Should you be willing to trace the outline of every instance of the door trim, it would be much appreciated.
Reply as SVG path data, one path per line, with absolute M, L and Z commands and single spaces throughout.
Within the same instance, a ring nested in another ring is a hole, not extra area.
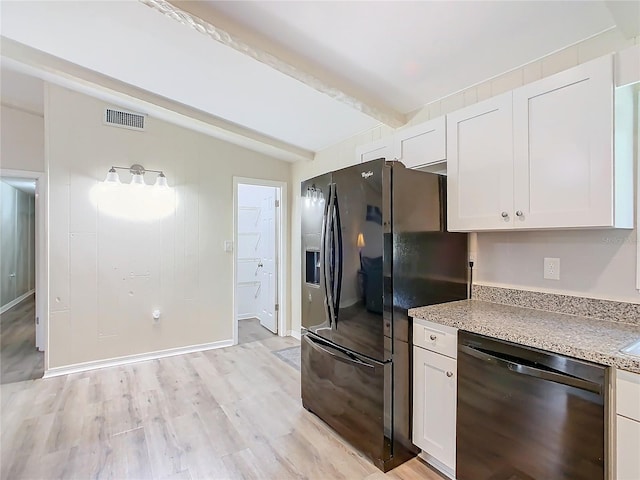
M 35 285 L 36 295 L 36 315 L 40 320 L 36 333 L 36 344 L 39 351 L 44 351 L 44 371 L 48 371 L 49 359 L 49 342 L 48 333 L 49 313 L 48 254 L 48 207 L 47 174 L 43 172 L 26 171 L 0 168 L 0 177 L 35 179 L 36 183 L 35 213 L 36 217 L 35 241 L 36 263 Z
M 270 187 L 276 188 L 276 198 L 279 202 L 279 206 L 276 210 L 276 263 L 278 316 L 277 322 L 278 330 L 278 336 L 286 336 L 290 334 L 287 328 L 288 320 L 288 298 L 286 294 L 287 276 L 286 266 L 288 247 L 288 203 L 287 182 L 233 176 L 233 183 L 233 290 L 233 316 L 232 321 L 233 345 L 238 345 L 238 335 L 237 274 L 237 253 L 238 237 L 237 232 L 238 202 L 238 185 L 243 184 Z

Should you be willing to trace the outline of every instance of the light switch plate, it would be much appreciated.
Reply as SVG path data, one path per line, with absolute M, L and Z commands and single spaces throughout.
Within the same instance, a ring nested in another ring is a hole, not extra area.
M 233 252 L 233 241 L 224 241 L 224 251 L 227 252 Z
M 544 279 L 556 280 L 560 279 L 560 258 L 548 258 L 544 257 Z

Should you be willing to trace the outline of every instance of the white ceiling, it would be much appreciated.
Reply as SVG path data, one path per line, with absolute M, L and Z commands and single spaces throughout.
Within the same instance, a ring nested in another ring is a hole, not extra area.
M 218 1 L 206 0 L 198 3 L 207 5 L 212 16 L 219 12 L 235 22 L 261 34 L 303 58 L 312 61 L 333 75 L 342 77 L 383 104 L 403 113 L 411 112 L 446 95 L 535 60 L 545 55 L 615 26 L 613 19 L 603 1 L 389 1 L 320 1 L 302 2 L 280 1 Z
M 615 18 L 624 18 L 626 5 L 636 2 L 570 1 L 513 1 L 347 2 L 325 1 L 286 2 L 174 1 L 173 6 L 161 0 L 94 1 L 88 2 L 38 1 L 0 1 L 2 37 L 112 79 L 226 122 L 229 129 L 261 133 L 260 141 L 275 147 L 272 154 L 291 160 L 293 151 L 314 152 L 366 130 L 384 121 L 396 127 L 406 114 L 434 100 L 517 67 L 616 26 Z M 182 14 L 175 6 L 193 15 Z

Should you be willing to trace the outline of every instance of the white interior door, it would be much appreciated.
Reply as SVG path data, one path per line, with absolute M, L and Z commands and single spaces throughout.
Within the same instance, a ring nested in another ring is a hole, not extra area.
M 260 297 L 261 301 L 259 309 L 259 318 L 261 325 L 273 332 L 277 334 L 277 312 L 276 308 L 277 298 L 276 257 L 276 188 L 267 188 L 262 200 L 260 221 L 261 257 L 261 287 Z

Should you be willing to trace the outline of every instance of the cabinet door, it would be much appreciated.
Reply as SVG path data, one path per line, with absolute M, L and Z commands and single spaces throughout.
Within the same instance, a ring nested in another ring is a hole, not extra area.
M 613 70 L 612 57 L 609 55 L 514 90 L 513 94 L 514 140 L 514 209 L 517 213 L 514 226 L 518 228 L 591 227 L 613 226 Z
M 390 137 L 356 147 L 356 159 L 357 163 L 360 163 L 381 158 L 385 158 L 387 160 L 391 160 L 394 158 L 393 151 L 393 145 L 392 138 Z
M 445 117 L 443 116 L 424 123 L 396 131 L 394 138 L 395 145 L 394 150 L 397 157 L 406 167 L 410 168 L 427 165 L 440 162 L 446 160 L 446 152 Z
M 447 115 L 447 156 L 448 222 L 448 231 L 467 231 L 512 228 L 513 208 L 513 154 L 512 131 L 512 93 L 508 92 Z
M 428 351 L 414 346 L 414 378 L 413 407 L 413 442 L 424 451 L 451 469 L 455 471 L 456 391 L 456 361 L 448 357 Z
M 635 480 L 640 479 L 640 422 L 635 421 L 617 414 L 617 428 L 616 455 L 617 459 L 616 463 L 617 477 L 618 480 Z

